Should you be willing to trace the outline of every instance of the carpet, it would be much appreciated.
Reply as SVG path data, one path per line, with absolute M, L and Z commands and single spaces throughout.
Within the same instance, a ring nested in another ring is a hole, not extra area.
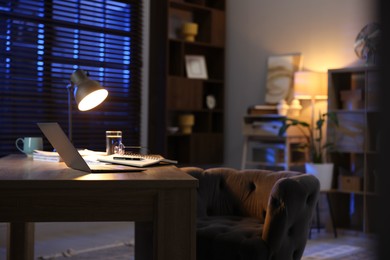
M 377 259 L 375 248 L 373 243 L 375 240 L 365 237 L 345 236 L 341 235 L 335 239 L 332 234 L 323 236 L 319 235 L 313 239 L 309 239 L 306 245 L 305 251 L 301 260 L 373 260 Z M 109 244 L 97 247 L 85 248 L 77 250 L 67 249 L 61 252 L 52 255 L 40 256 L 36 260 L 121 260 L 134 260 L 134 241 L 129 242 L 120 242 L 113 244 Z
M 62 252 L 51 255 L 42 256 L 38 256 L 37 260 L 59 260 L 63 259 L 80 260 L 126 260 L 134 260 L 134 245 L 128 242 L 119 243 L 106 245 L 97 247 L 87 248 L 79 250 L 68 249 Z
M 43 256 L 36 258 L 39 260 L 63 260 L 67 259 L 72 260 L 134 260 L 134 245 L 127 243 L 120 243 L 118 244 L 114 244 L 93 248 L 89 248 L 77 251 L 70 249 L 63 252 L 48 256 Z M 347 245 L 340 245 L 336 246 L 331 244 L 322 244 L 322 245 L 311 248 L 309 253 L 305 253 L 301 260 L 371 260 L 375 259 L 374 254 L 372 251 L 359 247 Z
M 363 248 L 347 245 L 342 245 L 340 246 L 334 246 L 327 249 L 321 250 L 308 255 L 302 257 L 302 260 L 315 260 L 334 259 L 340 259 L 341 257 L 350 256 L 358 252 L 359 251 L 363 251 Z
M 339 236 L 335 239 L 331 233 L 314 234 L 313 239 L 308 239 L 303 256 L 300 260 L 371 260 L 377 260 L 376 253 L 377 253 L 375 236 L 371 236 L 367 234 L 359 234 L 349 235 L 345 232 L 340 232 Z

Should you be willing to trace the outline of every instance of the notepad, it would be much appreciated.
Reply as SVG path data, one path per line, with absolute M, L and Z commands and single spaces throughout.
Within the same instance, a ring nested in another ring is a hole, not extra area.
M 97 159 L 98 161 L 105 162 L 109 162 L 109 163 L 125 165 L 137 167 L 144 167 L 157 164 L 177 164 L 177 160 L 173 160 L 167 159 L 160 155 L 148 155 L 138 154 L 124 155 L 112 154 L 114 155 L 98 156 Z

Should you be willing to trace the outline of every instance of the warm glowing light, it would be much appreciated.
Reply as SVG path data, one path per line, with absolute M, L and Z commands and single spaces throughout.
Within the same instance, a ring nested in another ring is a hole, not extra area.
M 311 98 L 320 99 L 326 99 L 327 95 L 327 74 L 322 72 L 306 71 L 297 71 L 294 75 L 294 97 L 300 99 L 313 99 Z
M 108 91 L 104 89 L 100 89 L 91 93 L 86 96 L 80 101 L 78 105 L 78 109 L 81 111 L 86 111 L 91 109 L 97 106 L 105 100 L 108 95 Z

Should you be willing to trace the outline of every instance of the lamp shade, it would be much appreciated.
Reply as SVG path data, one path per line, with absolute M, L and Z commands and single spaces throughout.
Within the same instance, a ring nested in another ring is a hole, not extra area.
M 79 111 L 84 111 L 89 110 L 97 106 L 105 100 L 108 95 L 108 91 L 103 88 L 97 81 L 89 79 L 87 73 L 81 69 L 77 69 L 71 76 L 71 82 L 75 85 L 74 92 L 74 96 L 77 103 Z
M 298 99 L 327 99 L 327 74 L 322 72 L 306 71 L 298 71 L 294 73 L 294 97 Z

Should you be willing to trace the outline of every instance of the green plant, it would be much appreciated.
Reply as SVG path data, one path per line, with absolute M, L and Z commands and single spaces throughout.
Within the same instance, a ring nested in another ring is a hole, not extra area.
M 334 144 L 330 142 L 324 142 L 324 132 L 323 128 L 325 125 L 326 118 L 328 119 L 328 123 L 331 123 L 338 127 L 338 122 L 337 115 L 331 111 L 327 113 L 319 113 L 318 119 L 316 121 L 314 126 L 312 126 L 306 122 L 293 118 L 289 118 L 287 117 L 282 119 L 283 124 L 279 130 L 279 136 L 283 136 L 287 131 L 288 127 L 295 126 L 303 133 L 307 140 L 307 144 L 302 144 L 301 148 L 309 148 L 309 156 L 310 162 L 317 163 L 324 163 L 324 155 L 327 150 L 333 148 Z

